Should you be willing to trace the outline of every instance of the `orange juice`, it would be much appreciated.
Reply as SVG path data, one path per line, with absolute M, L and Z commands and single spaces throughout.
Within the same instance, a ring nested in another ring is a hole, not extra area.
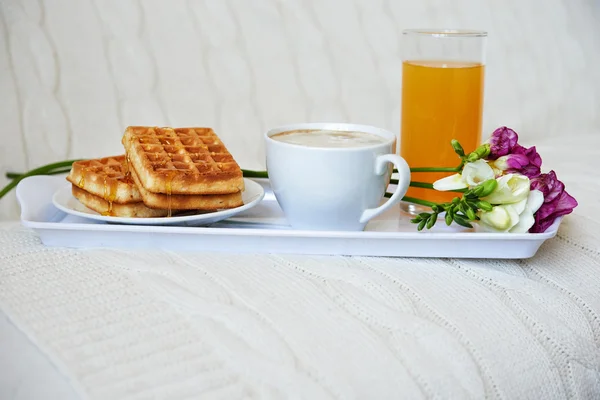
M 483 101 L 484 65 L 477 63 L 430 61 L 404 61 L 403 66 L 401 144 L 400 155 L 406 160 L 410 167 L 457 167 L 460 161 L 450 144 L 451 139 L 458 139 L 467 154 L 479 145 L 481 133 Z M 449 202 L 456 194 L 411 187 L 405 195 L 435 202 Z M 411 180 L 430 183 L 452 173 L 411 173 Z

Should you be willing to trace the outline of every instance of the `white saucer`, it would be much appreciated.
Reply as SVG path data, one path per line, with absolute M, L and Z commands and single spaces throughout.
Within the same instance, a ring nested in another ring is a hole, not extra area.
M 55 192 L 52 199 L 54 206 L 66 213 L 77 216 L 112 223 L 126 224 L 133 225 L 189 225 L 198 226 L 211 224 L 225 219 L 240 213 L 253 207 L 259 203 L 263 198 L 265 193 L 263 188 L 260 184 L 248 179 L 244 179 L 245 189 L 242 194 L 243 205 L 235 208 L 215 211 L 181 215 L 170 217 L 136 218 L 126 217 L 104 216 L 88 208 L 78 201 L 71 193 L 71 184 L 67 184 Z

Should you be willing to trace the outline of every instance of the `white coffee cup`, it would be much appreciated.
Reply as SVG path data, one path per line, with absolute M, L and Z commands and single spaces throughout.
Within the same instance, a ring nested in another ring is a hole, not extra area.
M 269 130 L 265 135 L 267 168 L 271 186 L 278 202 L 291 226 L 295 229 L 318 230 L 364 230 L 368 221 L 397 204 L 405 194 L 410 182 L 410 170 L 404 159 L 394 153 L 396 138 L 391 132 L 371 126 L 336 123 L 304 123 L 279 127 Z M 314 147 L 302 144 L 295 144 L 273 139 L 273 135 L 297 130 L 326 130 L 352 132 L 362 132 L 376 135 L 384 139 L 379 143 L 353 147 Z M 393 166 L 397 167 L 399 183 L 393 195 L 384 204 L 380 205 L 391 177 Z

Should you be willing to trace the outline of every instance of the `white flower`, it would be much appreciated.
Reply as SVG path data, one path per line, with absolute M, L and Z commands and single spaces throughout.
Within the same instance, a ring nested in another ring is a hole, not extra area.
M 438 180 L 433 183 L 433 189 L 440 191 L 447 191 L 454 190 L 463 189 L 467 188 L 467 184 L 464 181 L 461 174 L 455 174 Z
M 524 203 L 523 207 L 523 211 L 519 212 L 519 222 L 511 228 L 509 232 L 514 233 L 524 233 L 528 232 L 535 222 L 534 215 L 541 206 L 544 201 L 543 193 L 538 190 L 532 190 L 529 194 L 528 198 L 522 201 L 518 204 Z M 511 205 L 514 207 L 516 205 Z
M 498 183 L 497 188 L 488 196 L 482 199 L 492 204 L 500 205 L 505 204 L 512 204 L 517 203 L 527 198 L 530 192 L 530 181 L 528 177 L 520 174 L 507 174 L 496 179 Z
M 456 174 L 437 180 L 433 185 L 434 189 L 440 191 L 445 191 L 463 189 L 477 186 L 487 180 L 495 178 L 494 171 L 485 160 L 476 160 L 478 161 L 467 163 L 463 169 L 462 174 Z
M 519 223 L 519 215 L 512 205 L 501 205 L 493 207 L 492 211 L 487 212 L 481 211 L 479 216 L 480 220 L 478 224 L 483 230 L 493 232 L 506 232 Z
M 535 222 L 534 215 L 541 206 L 544 200 L 542 192 L 537 190 L 531 190 L 526 198 L 516 203 L 510 204 L 496 205 L 490 212 L 480 211 L 478 214 L 481 220 L 476 224 L 482 231 L 494 232 L 527 233 Z
M 474 162 L 467 163 L 464 167 L 462 173 L 462 178 L 465 183 L 470 187 L 478 186 L 480 184 L 490 179 L 494 179 L 495 175 L 493 170 L 486 161 L 480 159 Z

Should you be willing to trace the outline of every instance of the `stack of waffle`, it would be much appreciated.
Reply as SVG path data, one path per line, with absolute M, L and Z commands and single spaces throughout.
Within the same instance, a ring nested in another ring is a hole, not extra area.
M 104 215 L 127 217 L 161 217 L 188 211 L 210 211 L 237 207 L 243 204 L 241 195 L 244 185 L 241 169 L 217 135 L 209 128 L 183 128 L 127 127 L 122 140 L 125 150 L 125 155 L 75 162 L 67 178 L 72 184 L 72 193 L 83 205 Z

